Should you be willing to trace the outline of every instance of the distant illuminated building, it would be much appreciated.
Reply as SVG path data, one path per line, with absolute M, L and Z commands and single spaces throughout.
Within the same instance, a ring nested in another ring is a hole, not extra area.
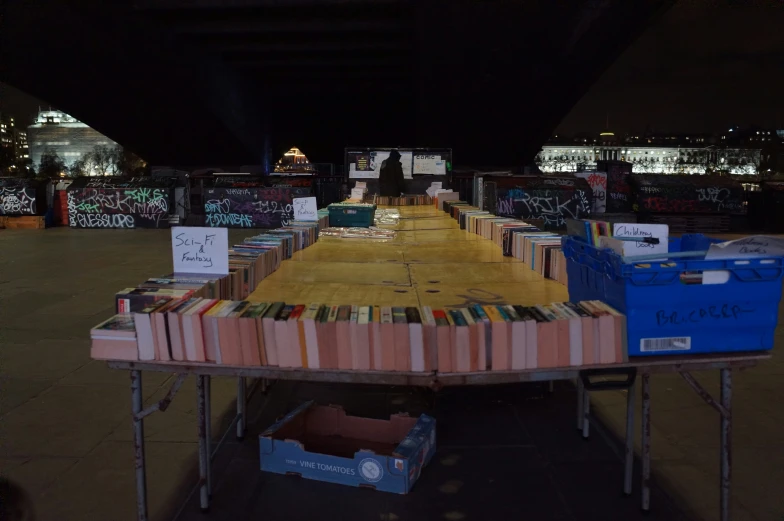
M 28 136 L 26 130 L 22 128 L 14 127 L 13 132 L 14 154 L 17 160 L 21 161 L 30 159 L 29 151 Z
M 110 148 L 117 147 L 117 143 L 69 115 L 57 110 L 40 111 L 34 124 L 28 127 L 27 131 L 31 158 L 36 169 L 40 166 L 41 156 L 48 150 L 52 150 L 62 159 L 66 166 L 70 166 L 85 155 L 93 151 L 96 146 L 104 146 Z
M 732 146 L 724 145 L 717 137 L 695 136 L 628 136 L 621 141 L 611 132 L 602 132 L 598 139 L 578 138 L 570 140 L 560 137 L 544 145 L 535 160 L 543 172 L 572 172 L 595 169 L 597 160 L 620 160 L 632 163 L 632 173 L 691 174 L 703 174 L 713 171 L 721 171 L 733 174 L 758 174 L 761 158 L 761 148 L 752 142 L 749 147 L 739 143 Z
M 293 147 L 283 155 L 276 164 L 274 169 L 274 173 L 289 174 L 311 174 L 316 172 L 315 167 L 311 164 L 306 156 L 297 147 Z
M 10 167 L 11 170 L 15 170 L 18 164 L 25 163 L 29 158 L 29 152 L 26 131 L 22 128 L 16 127 L 14 118 L 0 113 L 0 146 L 5 149 L 10 151 L 10 156 L 13 160 L 15 164 Z

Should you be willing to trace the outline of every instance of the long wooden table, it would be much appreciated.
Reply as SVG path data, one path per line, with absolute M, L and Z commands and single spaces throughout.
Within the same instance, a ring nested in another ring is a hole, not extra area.
M 476 303 L 484 305 L 509 304 L 531 305 L 569 300 L 565 286 L 543 278 L 516 259 L 503 256 L 499 248 L 490 241 L 460 230 L 454 220 L 428 206 L 399 208 L 402 219 L 394 228 L 399 231 L 395 239 L 384 241 L 357 239 L 322 238 L 314 245 L 297 253 L 257 287 L 248 300 L 257 302 L 282 301 L 301 304 L 316 302 L 329 305 L 339 305 L 352 303 L 385 306 L 431 306 L 435 308 L 462 307 Z M 520 382 L 576 380 L 578 389 L 577 428 L 588 437 L 591 385 L 589 375 L 609 369 L 621 369 L 635 373 L 642 382 L 642 509 L 650 508 L 650 374 L 676 371 L 710 405 L 720 413 L 721 521 L 730 519 L 729 498 L 731 467 L 731 402 L 733 370 L 754 365 L 770 357 L 768 353 L 743 354 L 636 358 L 625 364 L 511 371 L 487 371 L 471 373 L 430 373 L 293 369 L 270 367 L 246 367 L 184 362 L 143 362 L 109 361 L 109 367 L 131 371 L 138 520 L 147 521 L 146 466 L 144 452 L 144 418 L 155 411 L 165 411 L 188 375 L 197 376 L 197 400 L 201 507 L 208 509 L 211 481 L 210 384 L 212 377 L 237 377 L 238 383 L 237 414 L 231 428 L 236 425 L 237 437 L 245 436 L 246 378 L 254 378 L 263 386 L 270 379 L 422 386 L 435 388 L 458 385 L 485 385 Z M 170 372 L 178 375 L 165 399 L 143 409 L 142 371 Z M 634 406 L 636 380 L 632 379 L 627 386 L 624 492 L 629 495 L 632 489 Z M 690 371 L 720 370 L 721 396 L 716 400 L 691 376 Z

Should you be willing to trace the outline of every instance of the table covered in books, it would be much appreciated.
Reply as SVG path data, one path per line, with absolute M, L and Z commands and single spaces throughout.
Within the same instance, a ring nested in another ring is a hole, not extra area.
M 672 356 L 630 356 L 626 340 L 626 316 L 599 300 L 571 302 L 564 281 L 566 269 L 553 238 L 519 220 L 490 216 L 463 224 L 441 209 L 428 206 L 400 207 L 397 223 L 377 225 L 395 234 L 316 237 L 311 227 L 304 234 L 285 226 L 274 234 L 260 233 L 233 247 L 238 264 L 227 279 L 214 281 L 167 279 L 161 287 L 152 282 L 146 286 L 159 294 L 154 298 L 142 291 L 119 295 L 130 314 L 116 316 L 110 326 L 93 328 L 95 358 L 106 359 L 110 367 L 130 371 L 131 379 L 139 519 L 148 519 L 143 419 L 155 411 L 165 411 L 188 375 L 196 375 L 201 507 L 208 508 L 211 483 L 210 382 L 213 377 L 237 377 L 237 414 L 232 426 L 240 437 L 245 434 L 245 413 L 249 387 L 263 388 L 270 380 L 289 379 L 306 381 L 417 386 L 438 390 L 443 387 L 574 380 L 577 389 L 576 426 L 586 438 L 589 432 L 590 393 L 610 389 L 627 389 L 624 493 L 632 493 L 634 402 L 636 386 L 642 387 L 642 509 L 650 507 L 651 438 L 650 375 L 663 372 L 678 373 L 721 416 L 720 445 L 722 519 L 729 519 L 730 451 L 732 371 L 759 363 L 771 355 L 763 351 Z M 142 381 L 145 370 L 177 374 L 169 393 L 159 402 L 143 408 Z M 714 399 L 689 372 L 719 370 L 722 396 Z

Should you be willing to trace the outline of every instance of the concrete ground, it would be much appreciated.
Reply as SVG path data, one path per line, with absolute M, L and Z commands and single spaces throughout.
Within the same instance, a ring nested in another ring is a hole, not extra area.
M 170 270 L 170 235 L 164 230 L 77 230 L 59 228 L 47 230 L 0 230 L 0 472 L 19 482 L 32 494 L 40 519 L 77 520 L 129 520 L 135 518 L 135 495 L 131 439 L 129 382 L 127 373 L 107 369 L 104 363 L 89 360 L 88 329 L 112 314 L 114 292 Z M 734 442 L 733 511 L 735 520 L 768 521 L 784 518 L 784 497 L 780 492 L 784 476 L 784 411 L 777 402 L 784 394 L 784 362 L 776 359 L 736 376 L 734 390 Z M 719 416 L 699 399 L 677 375 L 653 376 L 653 470 L 656 477 L 688 512 L 707 520 L 717 519 Z M 193 483 L 196 460 L 195 386 L 189 381 L 165 414 L 155 413 L 146 422 L 150 511 L 153 520 L 169 519 Z M 625 396 L 621 391 L 595 394 L 592 409 L 613 430 L 622 431 Z M 215 379 L 212 385 L 214 432 L 219 432 L 221 420 L 216 412 L 232 409 L 236 385 L 231 379 Z M 145 374 L 144 393 L 149 403 L 165 395 L 171 378 L 164 374 Z M 717 391 L 717 374 L 699 374 L 698 379 L 713 392 Z M 232 232 L 239 239 L 249 232 Z
M 634 488 L 631 497 L 621 497 L 622 474 L 621 447 L 598 429 L 587 443 L 574 428 L 576 391 L 570 382 L 558 382 L 553 393 L 547 392 L 547 383 L 445 388 L 435 394 L 431 390 L 375 385 L 335 384 L 278 381 L 266 397 L 258 397 L 249 409 L 248 434 L 241 443 L 230 436 L 218 452 L 213 467 L 213 491 L 209 514 L 210 521 L 228 521 L 263 518 L 267 521 L 308 521 L 332 518 L 324 513 L 326 505 L 352 505 L 339 516 L 345 521 L 383 520 L 427 521 L 438 520 L 454 521 L 516 519 L 550 521 L 693 521 L 653 483 L 651 500 L 657 507 L 646 514 L 639 509 L 639 487 Z M 403 410 L 415 416 L 426 412 L 437 419 L 437 451 L 407 496 L 311 481 L 293 476 L 259 472 L 259 434 L 282 415 L 315 396 L 323 403 L 341 404 L 349 414 L 388 420 L 390 414 Z M 204 519 L 195 493 L 174 521 L 188 521 Z M 308 501 L 286 501 L 286 508 L 280 508 L 282 498 L 308 497 Z

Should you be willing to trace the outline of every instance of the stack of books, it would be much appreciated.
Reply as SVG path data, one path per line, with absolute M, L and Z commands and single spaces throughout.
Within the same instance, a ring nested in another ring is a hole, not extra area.
M 195 298 L 237 300 L 245 299 L 257 286 L 262 280 L 277 270 L 282 261 L 291 257 L 294 253 L 311 245 L 317 240 L 320 226 L 318 222 L 292 221 L 288 226 L 266 231 L 261 234 L 248 238 L 229 249 L 229 274 L 224 276 L 173 273 L 149 279 L 135 288 L 125 288 L 115 295 L 117 314 L 136 312 L 162 299 L 184 299 Z
M 405 194 L 398 197 L 394 197 L 374 195 L 371 201 L 377 205 L 392 206 L 403 206 L 426 205 L 433 205 L 433 199 L 428 195 L 417 194 L 411 195 L 405 195 Z
M 511 256 L 521 260 L 530 268 L 545 277 L 567 285 L 566 267 L 566 260 L 561 249 L 561 236 L 551 232 L 543 232 L 533 225 L 518 219 L 497 216 L 461 201 L 444 202 L 446 212 L 458 221 L 460 228 L 488 239 L 499 246 L 505 256 Z
M 135 360 L 139 359 L 138 345 L 135 325 L 133 317 L 128 313 L 116 315 L 91 329 L 91 356 L 96 359 Z
M 329 210 L 325 208 L 323 209 L 319 209 L 317 214 L 318 216 L 318 230 L 329 227 Z
M 187 361 L 230 365 L 367 371 L 438 372 L 444 373 L 567 367 L 627 362 L 626 317 L 602 302 L 560 303 L 529 307 L 508 305 L 498 306 L 475 306 L 459 309 L 441 309 L 406 307 L 302 305 L 225 300 L 190 296 L 183 298 L 163 297 L 130 314 L 118 315 L 92 330 L 93 358 L 154 361 Z

